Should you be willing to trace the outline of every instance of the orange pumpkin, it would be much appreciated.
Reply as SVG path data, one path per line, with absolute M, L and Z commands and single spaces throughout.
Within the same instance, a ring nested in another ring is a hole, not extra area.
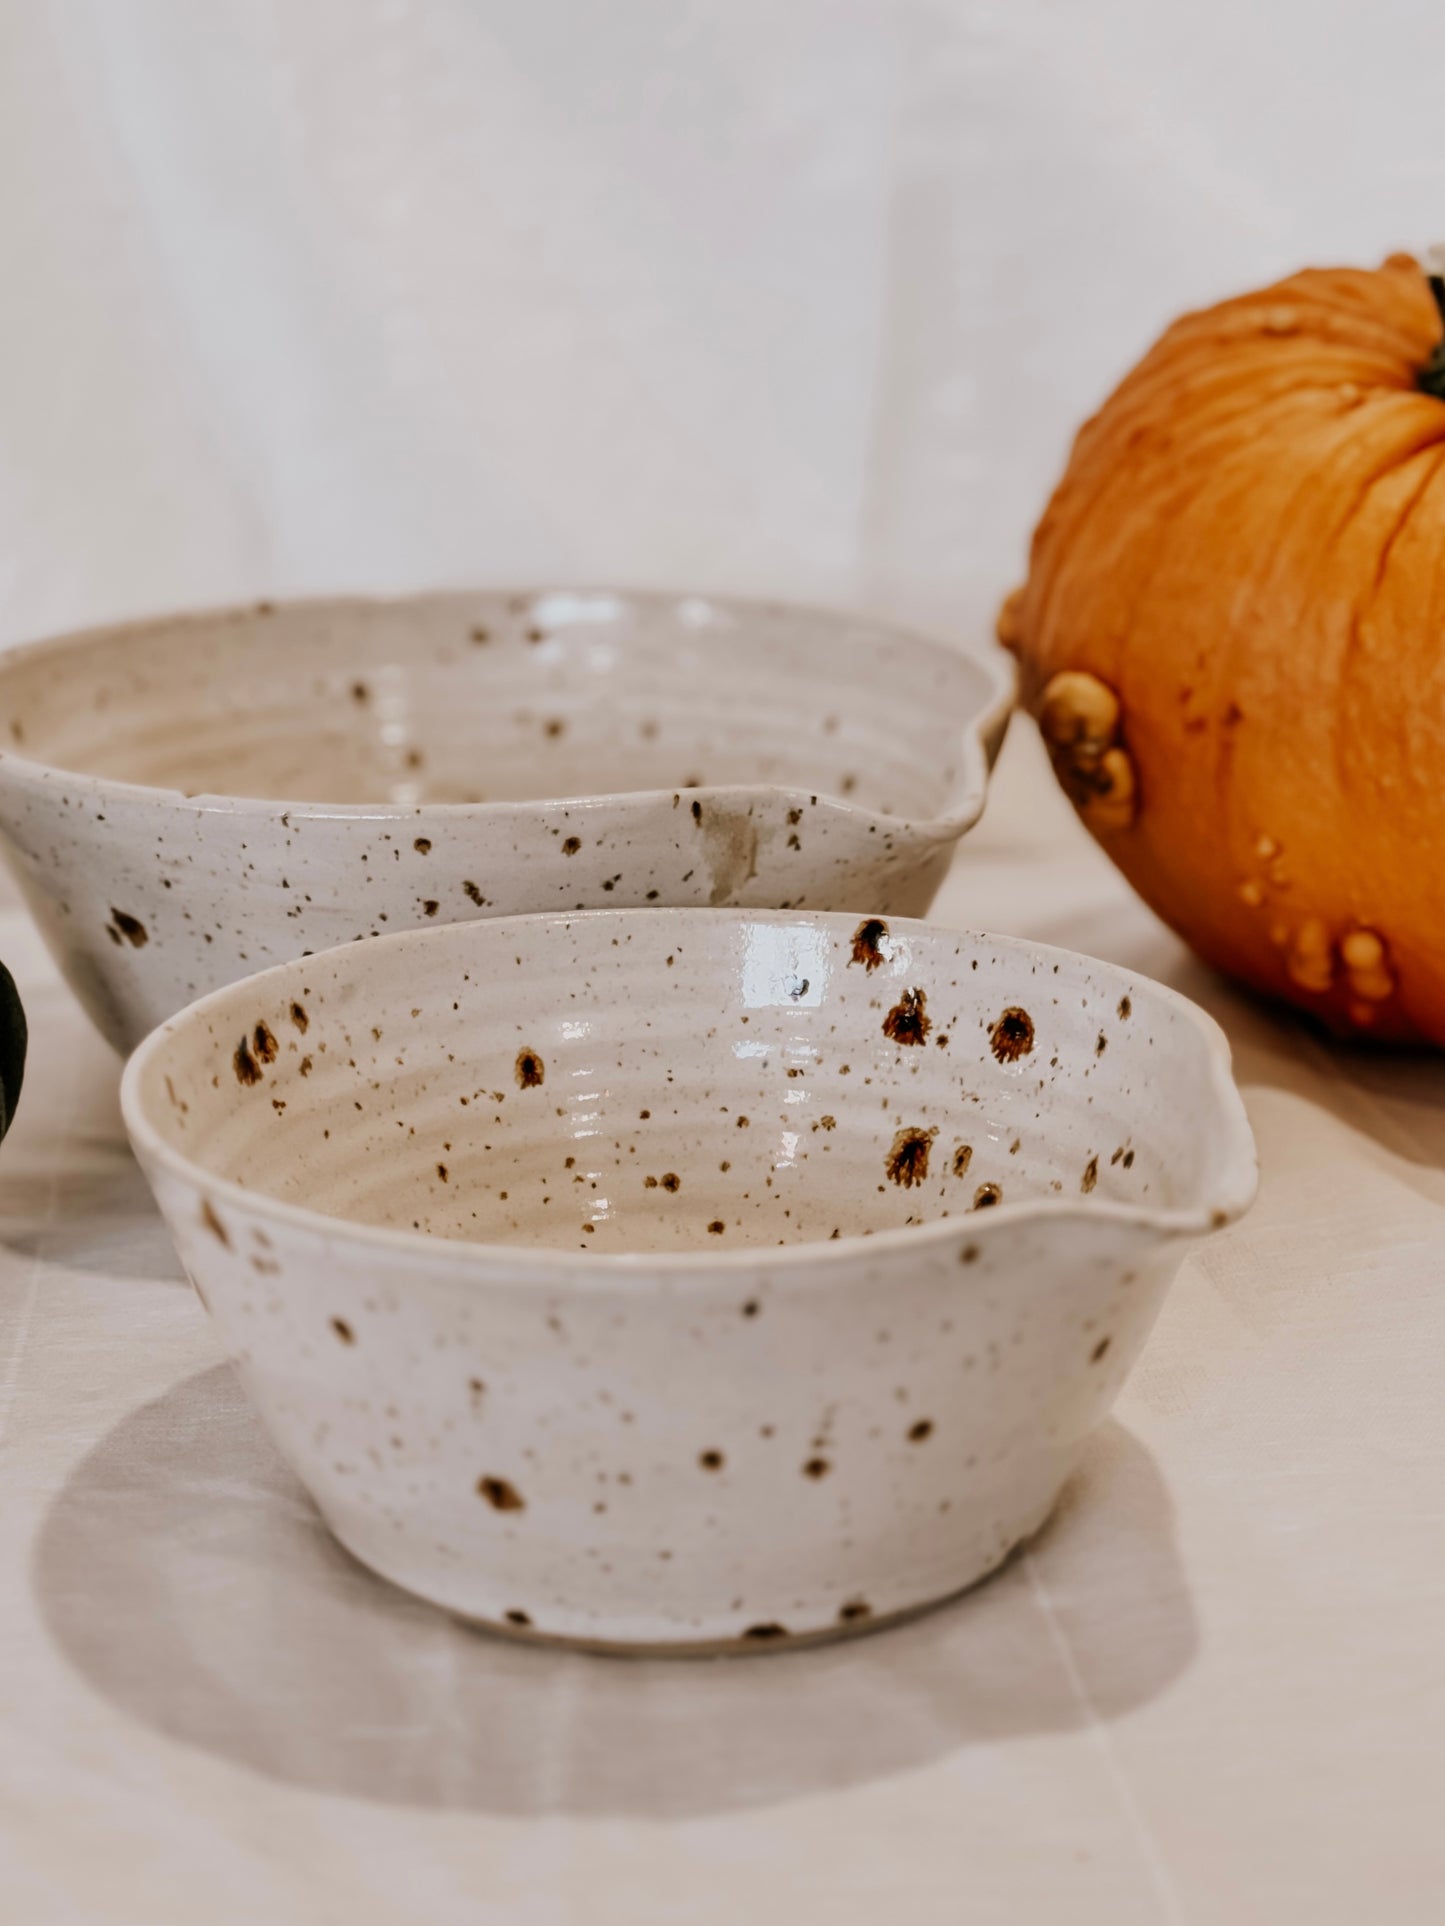
M 1428 283 L 1414 259 L 1395 255 L 1379 270 L 1312 270 L 1176 322 L 1079 433 L 1064 475 L 1033 537 L 1028 581 L 1002 608 L 999 635 L 1020 657 L 1024 698 L 1039 721 L 1057 773 L 1086 823 L 1141 894 L 1204 958 L 1264 991 L 1301 1003 L 1336 1029 L 1382 1038 L 1445 1040 L 1445 282 Z

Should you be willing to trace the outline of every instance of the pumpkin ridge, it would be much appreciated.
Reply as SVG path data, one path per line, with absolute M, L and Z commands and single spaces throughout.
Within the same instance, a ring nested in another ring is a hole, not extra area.
M 1195 347 L 1194 334 L 1201 329 L 1223 332 L 1241 316 L 1288 308 L 1331 314 L 1373 334 L 1386 334 L 1398 343 L 1398 351 L 1406 360 L 1429 350 L 1438 332 L 1423 274 L 1417 263 L 1407 270 L 1400 266 L 1371 270 L 1304 270 L 1257 290 L 1182 316 L 1167 328 L 1144 361 L 1177 338 L 1187 336 Z
M 1112 565 L 1134 559 L 1141 545 L 1167 544 L 1178 517 L 1188 513 L 1196 498 L 1228 469 L 1239 468 L 1247 477 L 1255 468 L 1254 440 L 1242 442 L 1237 429 L 1225 424 L 1209 435 L 1203 453 L 1181 449 L 1176 462 L 1173 446 L 1150 449 L 1154 461 L 1124 460 L 1114 451 L 1105 478 L 1092 490 L 1088 488 L 1089 470 L 1056 494 L 1036 535 L 1030 573 L 1045 561 L 1050 545 L 1065 551 L 1057 569 L 1045 574 L 1045 597 L 1030 611 L 1030 632 L 1039 639 L 1041 680 L 1053 669 L 1068 666 L 1068 657 L 1051 648 L 1047 639 L 1055 632 L 1055 609 L 1077 615 L 1078 574 L 1098 583 L 1101 557 L 1111 558 Z M 1338 429 L 1338 418 L 1322 421 L 1307 399 L 1294 392 L 1280 399 L 1299 404 L 1293 411 L 1318 430 Z M 1119 664 L 1110 656 L 1105 676 L 1118 672 Z M 1147 509 L 1152 519 L 1142 524 L 1139 517 Z M 1075 565 L 1071 567 L 1068 550 L 1075 550 Z M 1160 457 L 1169 458 L 1162 473 Z
M 1099 606 L 1110 606 L 1109 576 L 1125 575 L 1132 593 L 1105 628 L 1118 639 L 1107 650 L 1097 649 L 1092 666 L 1122 694 L 1136 664 L 1129 649 L 1137 611 L 1153 590 L 1159 556 L 1167 556 L 1181 522 L 1210 513 L 1210 498 L 1253 490 L 1257 468 L 1256 444 L 1229 433 L 1207 459 L 1161 477 L 1156 469 L 1146 475 L 1117 460 L 1114 474 L 1091 495 L 1081 495 L 1070 528 L 1055 532 L 1066 552 L 1053 572 L 1031 628 L 1039 641 L 1040 684 L 1054 670 L 1073 665 L 1066 640 L 1062 652 L 1051 645 L 1057 610 L 1064 612 L 1057 626 L 1066 630 L 1080 621 L 1097 634 Z M 1326 447 L 1306 469 L 1277 512 L 1287 519 L 1295 502 L 1313 488 L 1313 469 L 1331 450 L 1351 446 L 1356 438 L 1337 416 L 1322 419 L 1307 408 L 1297 411 Z M 1378 478 L 1373 474 L 1360 483 L 1360 495 Z M 1141 522 L 1143 496 L 1151 519 Z
M 1363 647 L 1363 630 L 1384 590 L 1390 559 L 1417 506 L 1445 467 L 1445 427 L 1434 450 L 1421 449 L 1411 459 L 1425 458 L 1425 472 L 1403 502 L 1380 547 L 1371 581 L 1352 609 L 1345 649 L 1338 665 L 1337 678 L 1342 693 L 1351 680 Z M 1344 699 L 1336 704 L 1334 730 L 1334 761 L 1343 782 L 1349 765 L 1349 746 L 1344 737 L 1351 723 Z
M 1414 393 L 1412 376 L 1405 363 L 1383 357 L 1371 361 L 1359 355 L 1334 351 L 1314 364 L 1280 370 L 1277 358 L 1264 354 L 1245 362 L 1239 357 L 1191 384 L 1190 407 L 1200 409 L 1201 426 L 1211 430 L 1242 420 L 1258 421 L 1260 409 L 1290 398 L 1314 397 L 1336 399 L 1342 387 L 1353 386 L 1366 392 Z M 1161 375 L 1158 382 L 1125 398 L 1107 430 L 1110 440 L 1123 443 L 1143 425 L 1166 431 L 1159 419 L 1161 400 L 1178 387 L 1178 375 Z M 1075 444 L 1083 462 L 1092 459 L 1085 426 Z M 1261 384 L 1259 370 L 1270 369 L 1272 378 Z

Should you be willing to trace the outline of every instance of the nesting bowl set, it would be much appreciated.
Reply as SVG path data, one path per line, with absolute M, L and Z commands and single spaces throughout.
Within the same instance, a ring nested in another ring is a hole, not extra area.
M 559 590 L 257 606 L 64 638 L 0 656 L 0 842 L 52 952 L 98 1028 L 131 1057 L 121 1085 L 125 1122 L 186 1268 L 267 1428 L 345 1547 L 379 1574 L 455 1612 L 518 1636 L 629 1650 L 766 1650 L 874 1626 L 972 1585 L 1038 1529 L 1141 1348 L 1185 1245 L 1248 1208 L 1255 1152 L 1217 1025 L 1174 993 L 1113 967 L 1041 945 L 922 924 L 960 838 L 979 816 L 1012 701 L 1011 668 L 871 619 L 724 599 Z

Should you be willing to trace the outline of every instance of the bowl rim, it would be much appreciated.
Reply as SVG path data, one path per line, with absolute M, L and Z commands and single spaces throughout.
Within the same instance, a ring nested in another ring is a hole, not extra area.
M 987 679 L 980 705 L 960 724 L 961 760 L 943 812 L 931 817 L 888 816 L 841 796 L 790 782 L 700 785 L 686 793 L 717 802 L 765 797 L 789 802 L 812 795 L 837 812 L 928 843 L 955 841 L 978 821 L 986 804 L 993 754 L 1017 702 L 1018 674 L 1014 658 L 1000 645 L 962 646 L 925 627 L 860 608 L 691 588 L 639 588 L 560 581 L 531 586 L 503 583 L 385 593 L 318 593 L 189 608 L 59 632 L 0 650 L 0 692 L 11 669 L 101 643 L 121 644 L 155 632 L 299 612 L 389 610 L 470 597 L 507 601 L 551 596 L 612 597 L 657 609 L 704 601 L 755 618 L 769 613 L 819 618 L 826 624 L 870 625 L 889 638 L 934 654 L 963 657 Z M 464 821 L 606 804 L 651 805 L 674 794 L 673 787 L 608 791 L 473 803 L 292 801 L 221 792 L 189 793 L 167 785 L 137 783 L 40 760 L 11 745 L 0 744 L 0 784 L 63 781 L 114 799 L 248 819 L 296 816 L 306 821 L 408 822 L 421 818 Z
M 510 1275 L 530 1286 L 538 1273 L 571 1274 L 568 1283 L 613 1288 L 631 1278 L 640 1286 L 688 1272 L 701 1279 L 743 1272 L 829 1269 L 851 1258 L 885 1259 L 960 1240 L 981 1245 L 1022 1223 L 1053 1222 L 1140 1230 L 1159 1240 L 1200 1237 L 1235 1222 L 1253 1203 L 1258 1189 L 1258 1154 L 1242 1097 L 1233 1077 L 1230 1043 L 1218 1022 L 1191 999 L 1145 975 L 1084 953 L 1019 937 L 889 916 L 889 928 L 935 942 L 970 939 L 1022 953 L 1032 960 L 1084 962 L 1115 976 L 1123 994 L 1156 998 L 1179 1013 L 1207 1046 L 1209 1095 L 1198 1111 L 1227 1144 L 1211 1195 L 1192 1205 L 1170 1208 L 1057 1195 L 1005 1203 L 980 1212 L 845 1237 L 726 1249 L 591 1253 L 559 1247 L 449 1238 L 408 1228 L 370 1225 L 274 1197 L 207 1170 L 168 1141 L 152 1122 L 140 1093 L 149 1065 L 176 1032 L 197 1024 L 241 991 L 299 975 L 319 956 L 356 952 L 355 944 L 290 960 L 209 993 L 160 1025 L 133 1051 L 121 1077 L 120 1106 L 127 1133 L 141 1163 L 155 1165 L 200 1196 L 323 1241 L 346 1240 L 432 1268 L 486 1272 L 489 1283 Z M 831 932 L 857 923 L 855 912 L 718 909 L 602 909 L 495 918 L 406 930 L 369 940 L 359 948 L 424 944 L 456 933 L 583 923 L 611 927 L 640 919 L 807 925 Z

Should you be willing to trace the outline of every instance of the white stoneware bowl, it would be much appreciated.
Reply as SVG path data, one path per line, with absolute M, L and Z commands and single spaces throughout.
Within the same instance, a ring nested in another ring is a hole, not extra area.
M 978 818 L 1012 701 L 1012 666 L 1002 651 L 974 657 L 870 618 L 711 598 L 553 591 L 439 594 L 392 601 L 315 601 L 145 622 L 29 646 L 0 658 L 0 840 L 46 938 L 97 1027 L 122 1049 L 197 996 L 278 962 L 380 932 L 512 913 L 643 904 L 801 907 L 923 914 L 963 832 Z
M 493 1626 L 596 1645 L 749 1649 L 864 1627 L 968 1587 L 1038 1528 L 1134 1361 L 1187 1240 L 1226 1223 L 1250 1203 L 1254 1148 L 1218 1027 L 1179 996 L 1106 965 L 1028 943 L 876 918 L 707 910 L 584 914 L 472 923 L 341 948 L 223 990 L 181 1014 L 140 1047 L 122 1082 L 125 1121 L 184 1261 L 266 1425 L 346 1547 L 396 1584 Z

